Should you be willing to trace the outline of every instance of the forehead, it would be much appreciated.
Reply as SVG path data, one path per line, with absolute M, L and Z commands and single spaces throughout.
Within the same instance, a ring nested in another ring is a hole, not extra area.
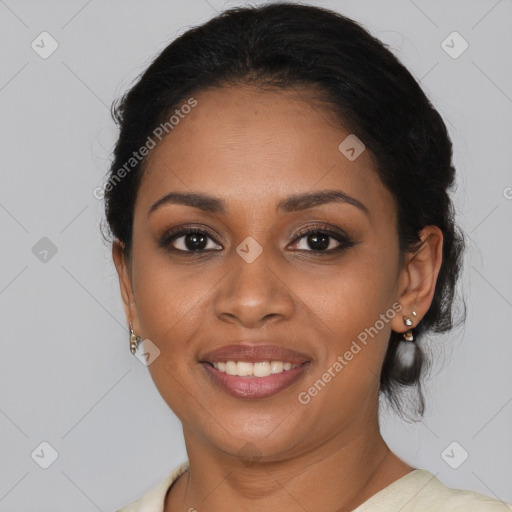
M 337 187 L 353 196 L 369 199 L 375 206 L 390 199 L 374 170 L 373 156 L 366 150 L 352 162 L 339 149 L 339 145 L 351 134 L 315 98 L 315 92 L 306 89 L 264 90 L 250 86 L 232 86 L 205 90 L 193 95 L 198 104 L 179 120 L 172 130 L 151 153 L 146 172 L 139 191 L 140 198 L 147 208 L 151 201 L 172 190 L 212 192 L 234 203 L 251 201 L 262 206 L 264 198 L 275 202 L 282 196 L 294 193 Z

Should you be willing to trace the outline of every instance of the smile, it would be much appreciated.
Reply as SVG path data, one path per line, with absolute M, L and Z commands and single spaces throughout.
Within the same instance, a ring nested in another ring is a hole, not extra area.
M 311 363 L 293 364 L 288 362 L 276 361 L 247 362 L 243 361 L 227 361 L 212 363 L 201 363 L 213 383 L 222 390 L 237 398 L 266 398 L 285 390 L 302 377 L 309 367 Z
M 296 367 L 300 365 L 296 364 L 292 364 L 288 362 L 278 361 L 245 362 L 245 361 L 228 361 L 222 362 L 212 363 L 214 367 L 221 372 L 231 375 L 245 376 L 264 377 L 270 376 L 272 374 L 278 374 Z

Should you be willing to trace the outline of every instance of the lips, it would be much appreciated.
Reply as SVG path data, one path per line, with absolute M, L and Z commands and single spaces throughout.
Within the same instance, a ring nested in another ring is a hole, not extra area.
M 202 363 L 201 365 L 212 383 L 219 389 L 236 398 L 248 399 L 267 398 L 282 392 L 296 382 L 308 371 L 309 363 L 307 362 L 296 367 L 284 372 L 264 377 L 257 377 L 235 376 L 220 372 L 208 363 Z
M 272 361 L 279 361 L 288 362 L 292 364 L 302 364 L 309 360 L 308 356 L 302 353 L 276 345 L 252 345 L 240 343 L 227 345 L 206 353 L 200 357 L 200 362 L 213 363 L 231 361 L 244 361 L 249 362 Z
M 206 353 L 200 357 L 200 363 L 207 375 L 209 382 L 213 383 L 217 389 L 221 390 L 236 398 L 250 399 L 259 398 L 267 398 L 285 390 L 300 379 L 304 374 L 310 370 L 311 362 L 306 354 L 276 345 L 257 345 L 240 342 L 236 344 L 227 345 Z M 275 362 L 283 368 L 283 363 L 293 365 L 288 369 L 264 376 L 231 375 L 218 370 L 218 363 L 225 363 L 229 361 L 231 365 L 235 362 L 257 363 L 262 362 Z

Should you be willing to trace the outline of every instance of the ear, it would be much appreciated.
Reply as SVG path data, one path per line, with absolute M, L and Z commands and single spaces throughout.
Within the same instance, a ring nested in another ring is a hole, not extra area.
M 112 254 L 119 279 L 121 295 L 125 314 L 128 323 L 132 322 L 135 333 L 141 332 L 140 330 L 131 281 L 131 276 L 129 266 L 129 262 L 126 256 L 124 244 L 117 239 L 113 242 L 112 250 Z
M 413 252 L 408 253 L 400 275 L 400 280 L 398 301 L 403 307 L 399 314 L 394 317 L 391 323 L 392 329 L 396 332 L 405 332 L 418 324 L 427 312 L 432 302 L 438 275 L 442 264 L 443 233 L 437 226 L 426 226 L 419 234 L 421 242 Z M 403 316 L 410 318 L 413 323 L 411 327 L 407 327 L 403 322 Z M 416 317 L 411 313 L 416 311 Z

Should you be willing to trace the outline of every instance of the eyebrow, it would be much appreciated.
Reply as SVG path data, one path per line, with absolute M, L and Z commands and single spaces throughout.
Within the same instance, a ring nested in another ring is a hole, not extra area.
M 300 211 L 324 204 L 333 203 L 346 203 L 355 206 L 369 216 L 369 210 L 363 203 L 358 200 L 339 190 L 333 189 L 302 193 L 290 195 L 278 202 L 276 211 L 286 213 Z M 227 208 L 225 201 L 216 197 L 201 193 L 193 192 L 171 192 L 158 200 L 149 209 L 148 216 L 163 205 L 172 204 L 179 204 L 199 209 L 206 212 L 217 214 L 226 214 Z

